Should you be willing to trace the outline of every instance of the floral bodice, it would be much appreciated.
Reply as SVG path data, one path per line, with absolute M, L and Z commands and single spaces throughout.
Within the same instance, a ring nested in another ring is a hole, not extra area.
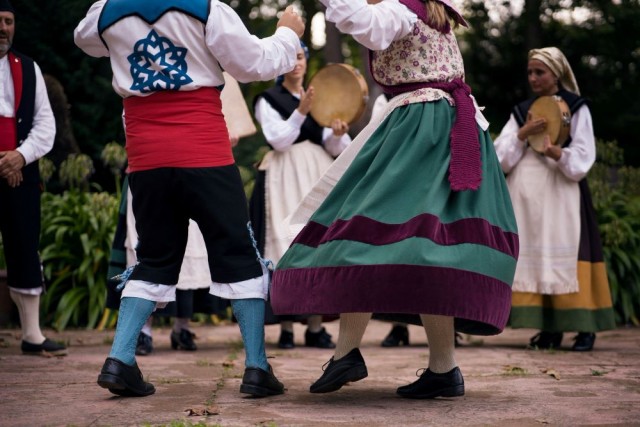
M 406 36 L 393 42 L 388 48 L 382 51 L 373 51 L 371 57 L 371 69 L 374 80 L 384 85 L 391 86 L 406 83 L 435 82 L 448 82 L 456 78 L 464 78 L 464 66 L 462 57 L 453 31 L 444 34 L 428 26 L 422 20 L 418 19 L 412 32 Z M 411 102 L 426 102 L 438 100 L 444 97 L 453 105 L 452 97 L 442 90 L 430 88 L 417 90 Z

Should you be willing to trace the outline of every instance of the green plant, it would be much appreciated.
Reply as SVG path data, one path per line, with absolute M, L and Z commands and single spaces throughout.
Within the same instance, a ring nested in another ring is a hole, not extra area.
M 598 142 L 598 161 L 589 176 L 589 180 L 603 244 L 603 253 L 606 265 L 617 322 L 621 324 L 640 324 L 640 170 L 622 165 L 623 157 L 622 149 L 618 147 L 616 142 Z
M 127 162 L 127 156 L 125 148 L 117 142 L 113 141 L 106 144 L 101 153 L 101 158 L 104 164 L 109 167 L 112 174 L 114 175 L 115 179 L 116 196 L 120 199 L 122 183 L 121 181 L 125 166 Z
M 89 193 L 76 188 L 66 191 L 60 195 L 44 193 L 42 197 L 42 213 L 41 254 L 44 265 L 44 274 L 48 284 L 47 293 L 43 295 L 42 301 L 43 319 L 52 323 L 56 329 L 63 330 L 69 325 L 91 328 L 95 327 L 104 308 L 106 296 L 105 290 L 109 255 L 117 218 L 118 199 L 107 193 Z

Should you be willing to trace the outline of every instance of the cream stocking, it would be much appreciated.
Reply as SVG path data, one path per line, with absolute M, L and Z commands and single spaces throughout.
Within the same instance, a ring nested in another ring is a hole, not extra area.
M 457 366 L 454 358 L 455 340 L 454 318 L 449 316 L 431 315 L 421 314 L 420 317 L 426 332 L 429 346 L 429 369 L 435 373 L 446 373 Z
M 334 356 L 334 360 L 338 360 L 346 355 L 355 348 L 359 347 L 366 328 L 370 319 L 371 319 L 372 313 L 342 313 L 340 319 L 339 336 Z
M 23 294 L 10 289 L 10 296 L 17 306 L 18 308 L 21 325 L 22 335 L 22 340 L 32 344 L 41 344 L 44 342 L 45 338 L 41 331 L 39 321 L 40 295 Z

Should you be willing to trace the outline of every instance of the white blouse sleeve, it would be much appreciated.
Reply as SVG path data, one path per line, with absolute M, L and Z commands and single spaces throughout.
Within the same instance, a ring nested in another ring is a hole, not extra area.
M 384 50 L 394 41 L 408 34 L 413 28 L 418 17 L 397 0 L 386 0 L 374 5 L 367 4 L 366 0 L 319 0 L 327 7 L 326 16 L 327 21 L 334 22 L 341 32 L 352 35 L 359 43 L 372 50 Z
M 562 150 L 562 155 L 558 162 L 558 167 L 567 178 L 575 181 L 579 181 L 584 178 L 595 162 L 596 156 L 596 147 L 591 115 L 587 106 L 583 105 L 572 115 L 570 135 L 572 139 L 570 145 Z
M 268 143 L 277 151 L 285 151 L 290 148 L 299 136 L 301 127 L 307 116 L 299 113 L 297 109 L 286 120 L 262 97 L 256 102 L 255 109 L 255 115 L 257 120 L 260 124 L 264 135 Z
M 80 22 L 74 31 L 74 43 L 87 54 L 94 57 L 105 57 L 109 56 L 109 52 L 99 36 L 98 29 L 98 21 L 106 0 L 101 0 L 96 2 L 92 5 L 84 19 Z
M 347 147 L 351 141 L 351 137 L 346 133 L 340 136 L 334 136 L 332 128 L 323 128 L 323 145 L 326 151 L 334 158 L 339 156 Z
M 520 127 L 512 114 L 499 135 L 494 142 L 494 146 L 503 172 L 508 173 L 515 167 L 522 158 L 527 148 L 526 142 L 518 139 L 517 134 Z

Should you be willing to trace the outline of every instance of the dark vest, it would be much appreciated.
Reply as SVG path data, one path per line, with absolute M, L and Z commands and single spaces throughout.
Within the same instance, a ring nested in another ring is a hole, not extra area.
M 285 120 L 289 118 L 299 105 L 300 101 L 281 85 L 277 85 L 257 95 L 254 99 L 253 106 L 255 111 L 255 106 L 260 97 L 264 98 L 281 116 Z M 294 143 L 298 143 L 303 141 L 308 140 L 316 144 L 321 145 L 322 141 L 323 128 L 309 114 L 303 123 L 300 130 L 300 134 Z
M 9 52 L 20 60 L 22 77 L 21 94 L 16 93 L 20 89 L 15 86 L 15 76 L 12 75 L 14 82 L 15 95 L 16 99 L 20 98 L 20 102 L 15 113 L 17 132 L 18 145 L 21 145 L 28 135 L 33 125 L 35 98 L 36 83 L 34 63 L 32 59 L 13 50 Z M 15 66 L 11 56 L 9 57 L 12 73 Z
M 566 103 L 572 115 L 583 105 L 590 104 L 588 100 L 561 88 L 556 94 L 562 98 Z M 519 126 L 522 127 L 525 123 L 527 118 L 527 114 L 532 104 L 538 98 L 537 96 L 517 104 L 513 109 L 513 114 Z M 571 141 L 571 137 L 570 136 L 564 146 L 565 147 L 569 145 Z

